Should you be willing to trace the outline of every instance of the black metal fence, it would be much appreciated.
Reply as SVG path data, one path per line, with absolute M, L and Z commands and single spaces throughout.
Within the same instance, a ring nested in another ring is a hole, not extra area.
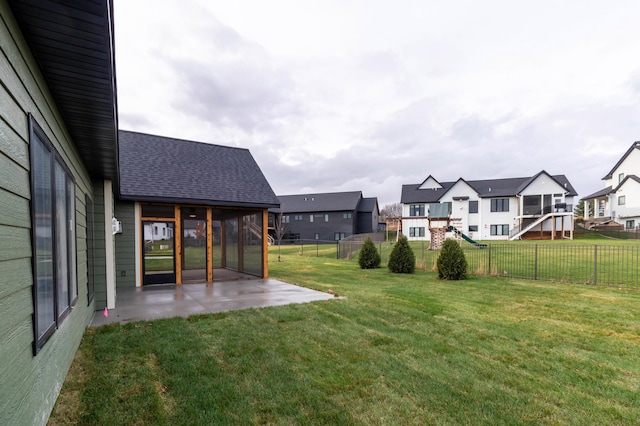
M 467 261 L 469 274 L 486 276 L 507 277 L 558 282 L 619 287 L 624 288 L 640 289 L 640 246 L 587 245 L 519 244 L 489 244 L 483 250 L 463 243 L 463 248 Z M 418 268 L 431 271 L 437 271 L 436 263 L 440 251 L 429 249 L 429 241 L 414 241 L 410 243 L 415 255 Z M 350 241 L 338 244 L 338 259 L 355 260 L 363 242 Z M 383 264 L 386 263 L 393 246 L 388 243 L 375 243 L 381 255 Z

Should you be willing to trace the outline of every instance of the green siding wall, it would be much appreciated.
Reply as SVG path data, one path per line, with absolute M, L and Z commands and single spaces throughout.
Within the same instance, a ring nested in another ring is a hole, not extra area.
M 107 305 L 106 284 L 106 253 L 104 236 L 105 230 L 104 182 L 100 181 L 96 181 L 93 186 L 94 194 L 94 233 L 95 237 L 94 244 L 94 264 L 95 300 L 95 310 L 102 310 Z
M 135 242 L 135 203 L 131 202 L 116 201 L 115 206 L 115 217 L 122 222 L 123 233 L 115 235 L 115 254 L 116 276 L 116 287 L 135 287 L 136 283 L 135 262 L 136 251 Z
M 68 132 L 26 43 L 5 0 L 0 0 L 0 209 L 0 377 L 0 425 L 45 424 L 63 383 L 85 329 L 93 316 L 94 304 L 88 304 L 87 294 L 85 193 L 93 196 L 93 184 L 69 136 Z M 34 357 L 32 349 L 34 337 L 32 318 L 33 314 L 30 221 L 29 146 L 28 113 L 33 115 L 69 168 L 76 181 L 76 223 L 79 297 L 71 312 L 38 354 Z

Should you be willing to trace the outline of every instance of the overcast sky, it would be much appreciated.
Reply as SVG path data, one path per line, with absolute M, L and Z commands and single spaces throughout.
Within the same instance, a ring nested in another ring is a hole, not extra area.
M 441 181 L 530 176 L 544 169 L 551 174 L 565 174 L 582 197 L 605 187 L 601 179 L 635 140 L 640 140 L 640 1 L 621 1 L 524 1 L 330 0 L 308 1 L 115 0 L 116 56 L 120 128 L 124 129 L 250 149 L 277 195 L 362 190 L 365 196 L 378 196 L 380 207 L 400 200 L 401 184 L 420 183 L 429 175 Z

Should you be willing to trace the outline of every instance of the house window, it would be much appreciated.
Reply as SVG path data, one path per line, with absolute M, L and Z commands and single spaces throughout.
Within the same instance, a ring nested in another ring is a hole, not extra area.
M 343 213 L 343 218 L 346 219 L 351 219 L 352 217 L 352 213 Z
M 345 233 L 343 232 L 335 232 L 334 235 L 334 240 L 339 241 L 345 238 Z
M 303 219 L 303 215 L 295 215 L 294 218 L 295 221 L 302 221 Z
M 410 227 L 409 237 L 424 237 L 425 235 L 425 228 L 423 227 Z
M 490 230 L 490 235 L 494 236 L 507 235 L 509 234 L 509 225 L 491 225 Z
M 327 222 L 329 221 L 329 216 L 330 215 L 326 214 L 324 216 L 324 221 Z
M 491 212 L 508 212 L 509 210 L 509 199 L 507 198 L 500 198 L 498 199 L 491 199 Z
M 618 197 L 618 205 L 625 205 L 626 201 L 626 196 L 623 195 Z
M 478 226 L 476 225 L 469 225 L 468 230 L 470 232 L 477 232 L 478 230 Z
M 281 222 L 284 224 L 285 223 L 290 223 L 290 216 L 288 215 L 283 215 L 282 218 Z
M 624 173 L 620 173 L 618 177 L 619 179 L 618 183 L 620 184 L 623 181 L 625 176 Z
M 31 203 L 33 250 L 32 256 L 34 280 L 33 294 L 35 338 L 33 348 L 36 355 L 68 314 L 77 297 L 75 222 L 75 183 L 70 172 L 45 134 L 32 117 L 29 115 L 30 143 L 31 182 L 32 199 Z
M 627 220 L 625 225 L 625 229 L 634 229 L 635 227 L 635 220 Z
M 312 224 L 314 221 L 314 216 L 315 215 L 311 214 L 309 219 Z
M 478 202 L 477 200 L 475 201 L 469 201 L 469 213 L 478 213 Z
M 319 233 L 315 232 L 317 233 L 314 233 L 314 238 L 315 240 L 319 240 Z
M 410 216 L 424 216 L 425 214 L 425 208 L 424 204 L 411 204 L 410 207 Z

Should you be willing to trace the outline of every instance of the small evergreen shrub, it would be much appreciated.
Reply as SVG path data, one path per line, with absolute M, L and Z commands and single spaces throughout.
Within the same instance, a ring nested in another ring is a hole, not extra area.
M 405 236 L 401 236 L 390 254 L 388 262 L 388 267 L 391 272 L 398 273 L 414 273 L 415 269 L 415 256 Z
M 439 278 L 447 280 L 464 280 L 467 276 L 467 262 L 463 251 L 459 243 L 452 239 L 447 239 L 444 243 L 441 249 L 440 254 L 437 260 L 437 266 Z
M 376 248 L 370 237 L 367 237 L 360 251 L 358 261 L 361 269 L 370 269 L 379 268 L 381 261 L 381 257 Z

